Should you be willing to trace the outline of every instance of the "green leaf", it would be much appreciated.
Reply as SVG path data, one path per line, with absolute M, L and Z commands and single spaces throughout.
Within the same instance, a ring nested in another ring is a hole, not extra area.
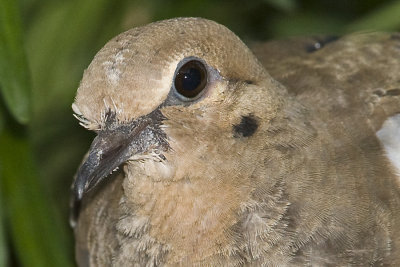
M 272 19 L 270 22 L 272 30 L 271 31 L 273 36 L 276 37 L 297 36 L 304 35 L 327 34 L 337 34 L 342 27 L 343 22 L 336 17 L 322 14 L 313 14 L 306 12 L 299 12 L 288 17 L 277 17 L 276 19 Z
M 5 119 L 3 114 L 3 110 L 1 106 L 0 107 L 0 133 L 1 133 L 4 127 L 5 123 Z
M 352 23 L 347 27 L 347 31 L 350 32 L 368 30 L 381 31 L 400 30 L 400 1 L 395 1 L 390 3 L 359 19 Z
M 0 137 L 0 161 L 1 193 L 6 205 L 3 205 L 10 229 L 10 235 L 14 244 L 18 258 L 22 266 L 44 267 L 49 266 L 72 266 L 72 257 L 68 252 L 65 229 L 61 226 L 59 218 L 55 212 L 53 205 L 41 184 L 38 175 L 38 171 L 34 162 L 30 145 L 26 138 L 20 135 L 15 131 L 4 130 Z
M 3 198 L 0 190 L 0 266 L 8 266 L 8 260 L 7 245 L 5 239 L 4 232 L 5 232 L 4 228 L 3 217 L 3 206 L 4 206 L 3 202 Z M 0 178 L 1 180 L 1 175 Z
M 28 67 L 22 40 L 22 30 L 18 7 L 18 1 L 12 0 L 0 0 L 0 92 L 3 96 L 8 109 L 18 122 L 23 123 L 28 123 L 30 116 L 30 83 Z
M 297 7 L 297 2 L 294 0 L 265 0 L 263 1 L 278 9 L 284 11 L 289 12 L 294 11 Z

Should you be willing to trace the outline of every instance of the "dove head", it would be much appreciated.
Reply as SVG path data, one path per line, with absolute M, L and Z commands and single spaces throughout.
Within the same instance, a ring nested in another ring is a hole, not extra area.
M 82 125 L 89 129 L 97 131 L 98 135 L 93 143 L 87 159 L 78 172 L 74 187 L 78 199 L 118 166 L 132 159 L 153 156 L 175 167 L 183 162 L 173 158 L 180 152 L 180 159 L 188 153 L 187 158 L 201 157 L 205 150 L 200 147 L 213 147 L 212 141 L 220 143 L 225 139 L 231 141 L 225 142 L 227 149 L 235 142 L 235 137 L 251 135 L 258 126 L 256 118 L 272 118 L 279 105 L 279 84 L 272 79 L 252 53 L 240 39 L 226 27 L 209 20 L 197 18 L 180 18 L 153 23 L 146 26 L 132 29 L 119 35 L 106 44 L 97 54 L 85 72 L 77 93 L 73 109 Z M 174 171 L 168 171 L 168 176 L 177 179 L 186 175 L 185 170 L 179 175 Z M 252 108 L 256 106 L 261 107 L 259 112 Z M 159 174 L 149 176 L 163 176 Z
M 182 18 L 158 22 L 132 29 L 117 36 L 107 43 L 97 54 L 88 68 L 85 72 L 76 96 L 74 107 L 77 114 L 83 116 L 93 127 L 98 128 L 104 124 L 104 115 L 108 109 L 116 109 L 118 118 L 122 121 L 134 119 L 149 113 L 164 102 L 174 85 L 174 79 L 180 66 L 191 59 L 198 60 L 204 64 L 208 71 L 213 70 L 209 74 L 207 87 L 211 87 L 213 82 L 219 78 L 227 80 L 245 81 L 255 83 L 266 76 L 264 69 L 250 51 L 237 36 L 225 27 L 212 21 L 196 18 Z M 201 92 L 209 95 L 214 93 L 207 90 L 212 88 L 208 88 Z

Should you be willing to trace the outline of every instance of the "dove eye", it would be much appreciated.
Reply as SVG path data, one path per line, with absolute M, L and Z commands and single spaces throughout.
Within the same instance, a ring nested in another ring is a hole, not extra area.
M 206 86 L 207 82 L 207 70 L 203 63 L 197 60 L 191 60 L 186 63 L 180 67 L 175 77 L 174 83 L 177 93 L 185 98 L 192 99 L 199 95 L 203 90 Z

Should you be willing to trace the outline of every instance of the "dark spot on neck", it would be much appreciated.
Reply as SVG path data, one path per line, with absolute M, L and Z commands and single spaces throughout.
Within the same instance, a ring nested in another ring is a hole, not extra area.
M 395 33 L 391 35 L 391 39 L 394 40 L 400 40 L 400 33 Z
M 373 95 L 374 94 L 379 97 L 381 97 L 385 96 L 386 92 L 382 89 L 378 89 L 378 90 L 373 91 Z
M 248 116 L 242 116 L 239 124 L 233 125 L 233 134 L 235 138 L 248 137 L 252 136 L 256 131 L 259 125 L 257 120 L 254 116 L 250 115 L 246 115 Z
M 393 89 L 386 91 L 386 95 L 392 96 L 396 96 L 400 95 L 400 89 L 396 89 L 398 88 L 394 89 Z
M 325 36 L 327 37 L 320 38 L 316 38 L 314 43 L 308 45 L 307 44 L 305 48 L 308 53 L 311 53 L 321 49 L 322 48 L 326 45 L 339 39 L 339 37 L 335 36 Z
M 399 96 L 400 94 L 400 89 L 398 88 L 394 88 L 396 89 L 391 89 L 386 91 L 382 89 L 381 89 L 376 90 L 372 93 L 380 97 L 391 96 Z

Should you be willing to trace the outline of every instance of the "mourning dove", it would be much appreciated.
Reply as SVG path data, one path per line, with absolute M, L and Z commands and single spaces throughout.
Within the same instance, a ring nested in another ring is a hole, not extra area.
M 254 44 L 254 53 L 231 31 L 215 22 L 199 18 L 179 18 L 158 22 L 132 29 L 115 37 L 100 50 L 84 74 L 73 105 L 73 110 L 83 126 L 98 133 L 78 172 L 73 186 L 75 215 L 76 258 L 79 266 L 365 266 L 400 265 L 400 34 L 362 33 L 336 38 L 310 38 Z

